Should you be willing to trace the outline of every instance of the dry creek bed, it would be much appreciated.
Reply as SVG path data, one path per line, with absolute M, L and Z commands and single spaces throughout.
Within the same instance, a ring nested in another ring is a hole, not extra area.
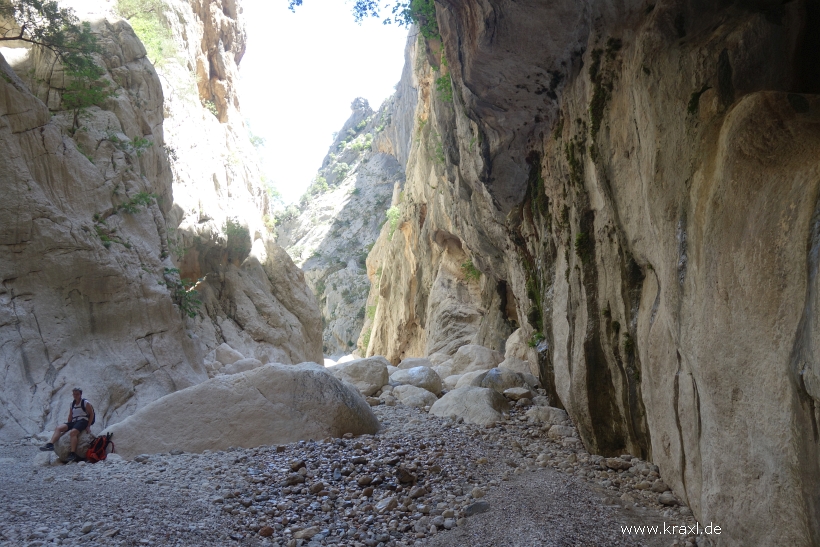
M 93 545 L 132 546 L 194 546 L 227 545 L 310 547 L 332 545 L 379 547 L 422 545 L 451 546 L 613 546 L 706 547 L 707 538 L 682 535 L 623 535 L 621 526 L 663 524 L 694 525 L 690 510 L 669 498 L 660 503 L 658 468 L 628 455 L 609 460 L 589 455 L 575 438 L 549 439 L 541 425 L 527 422 L 521 409 L 512 409 L 509 419 L 489 428 L 433 417 L 420 410 L 399 405 L 374 407 L 383 427 L 378 435 L 215 452 L 145 455 L 128 462 L 116 456 L 97 464 L 37 465 L 39 440 L 29 439 L 0 445 L 0 511 L 0 546 Z

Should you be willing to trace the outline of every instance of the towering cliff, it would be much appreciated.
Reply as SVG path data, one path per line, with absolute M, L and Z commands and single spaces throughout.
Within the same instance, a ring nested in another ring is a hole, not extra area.
M 300 272 L 268 236 L 261 217 L 267 206 L 237 113 L 235 71 L 245 45 L 236 2 L 168 2 L 164 4 L 174 23 L 175 59 L 158 74 L 130 25 L 111 12 L 109 2 L 74 2 L 79 17 L 90 22 L 103 51 L 95 58 L 114 94 L 99 105 L 69 112 L 62 99 L 71 79 L 47 53 L 20 43 L 0 50 L 0 188 L 0 349 L 0 438 L 9 439 L 43 431 L 64 418 L 73 385 L 80 385 L 97 410 L 99 427 L 119 421 L 156 398 L 207 379 L 206 363 L 216 345 L 227 342 L 247 356 L 287 363 L 320 359 L 319 312 Z M 194 292 L 184 278 L 196 283 Z
M 815 324 L 820 140 L 819 58 L 820 10 L 816 1 L 768 2 L 552 2 L 489 0 L 467 3 L 442 0 L 435 3 L 440 34 L 421 39 L 412 49 L 419 96 L 404 196 L 395 230 L 385 227 L 367 261 L 373 285 L 368 304 L 377 308 L 361 336 L 369 354 L 384 354 L 391 360 L 441 351 L 450 354 L 464 342 L 527 353 L 555 403 L 567 409 L 588 449 L 608 456 L 627 452 L 651 459 L 700 520 L 721 525 L 720 545 L 820 544 L 819 369 L 813 351 L 820 332 Z
M 361 350 L 355 343 L 359 339 L 365 317 L 372 315 L 373 309 L 365 306 L 370 284 L 365 267 L 365 259 L 387 219 L 385 213 L 403 197 L 404 174 L 410 147 L 417 94 L 409 60 L 394 93 L 375 113 L 365 99 L 358 98 L 351 104 L 352 114 L 337 134 L 314 181 L 297 206 L 292 206 L 278 214 L 277 243 L 283 246 L 304 272 L 307 283 L 313 289 L 320 304 L 323 328 L 323 350 L 327 355 L 338 356 Z

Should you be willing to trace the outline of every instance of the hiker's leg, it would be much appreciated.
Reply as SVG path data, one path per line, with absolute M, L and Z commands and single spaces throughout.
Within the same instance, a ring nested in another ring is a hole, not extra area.
M 76 453 L 77 446 L 79 437 L 80 431 L 76 429 L 71 429 L 70 434 L 70 453 Z
M 68 429 L 68 425 L 62 424 L 55 428 L 55 430 L 50 442 L 53 444 L 57 442 L 64 432 L 65 433 Z

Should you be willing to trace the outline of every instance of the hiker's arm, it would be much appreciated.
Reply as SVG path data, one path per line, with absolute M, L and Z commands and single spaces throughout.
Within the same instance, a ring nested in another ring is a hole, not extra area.
M 73 410 L 71 406 L 70 405 L 68 416 L 68 418 L 67 422 L 70 423 L 72 422 L 73 412 Z
M 94 420 L 95 412 L 93 407 L 90 403 L 86 403 L 86 410 L 88 418 L 88 424 L 86 430 L 90 433 L 91 424 Z

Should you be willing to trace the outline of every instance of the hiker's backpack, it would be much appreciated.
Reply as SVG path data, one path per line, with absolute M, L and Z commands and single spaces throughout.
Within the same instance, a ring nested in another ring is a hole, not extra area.
M 96 437 L 90 444 L 85 456 L 86 463 L 95 463 L 107 458 L 109 444 L 111 448 L 111 452 L 114 452 L 114 443 L 111 441 L 112 433 L 106 434 L 108 435 Z
M 81 399 L 80 408 L 81 406 L 83 412 L 87 415 L 86 406 L 87 400 L 83 398 Z M 94 424 L 96 420 L 96 410 L 93 416 L 91 422 L 90 421 L 89 426 Z M 73 403 L 72 401 L 72 409 L 74 408 Z

